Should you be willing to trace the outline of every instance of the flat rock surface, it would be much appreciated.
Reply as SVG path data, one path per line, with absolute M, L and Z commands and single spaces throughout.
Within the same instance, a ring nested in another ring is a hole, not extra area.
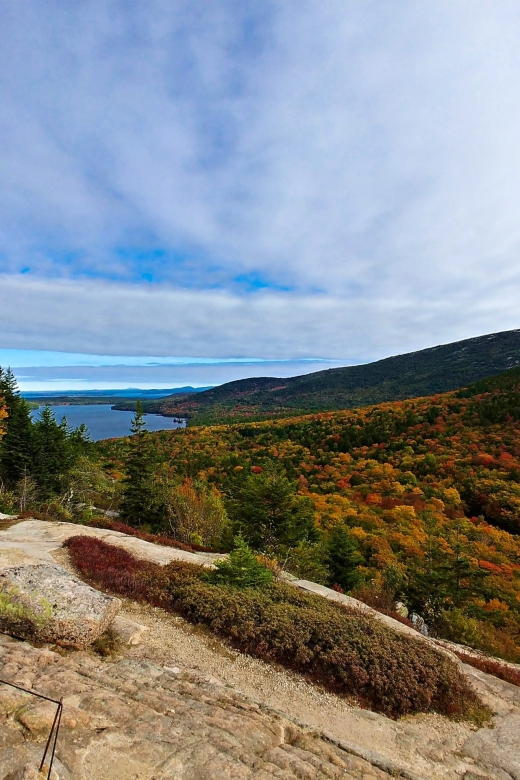
M 388 774 L 367 760 L 354 755 L 300 726 L 200 674 L 177 668 L 166 668 L 150 662 L 124 659 L 114 662 L 103 662 L 86 652 L 65 656 L 0 636 L 0 675 L 4 679 L 25 685 L 56 699 L 63 697 L 64 711 L 56 757 L 56 770 L 61 780 L 211 780 L 245 779 L 316 780 L 335 778 L 347 780 L 384 780 Z M 14 771 L 40 759 L 56 707 L 52 704 L 0 685 L 0 780 L 7 780 Z
M 477 728 L 434 715 L 409 717 L 397 722 L 357 707 L 310 684 L 297 675 L 233 651 L 220 640 L 161 610 L 125 601 L 120 616 L 149 628 L 139 646 L 125 646 L 118 662 L 102 662 L 90 652 L 70 653 L 63 657 L 0 637 L 4 665 L 0 677 L 21 681 L 53 696 L 64 695 L 72 720 L 61 739 L 58 752 L 60 777 L 150 780 L 220 778 L 298 778 L 304 780 L 339 777 L 365 780 L 393 775 L 415 780 L 520 780 L 520 689 L 465 665 L 462 669 L 495 713 L 493 728 Z M 86 531 L 133 552 L 138 556 L 161 563 L 190 556 L 209 565 L 212 558 L 156 546 L 118 534 L 66 524 L 27 521 L 0 533 L 0 540 L 35 545 L 70 570 L 67 551 L 60 548 L 65 537 Z M 5 780 L 1 767 L 40 743 L 42 710 L 18 717 L 11 701 L 3 720 L 4 735 L 0 734 L 0 779 Z M 2 751 L 11 751 L 2 765 Z M 41 652 L 50 662 L 38 659 Z
M 419 716 L 395 722 L 370 712 L 343 706 L 344 736 L 334 733 L 337 724 L 329 721 L 324 728 L 304 724 L 255 697 L 248 696 L 210 674 L 171 661 L 162 664 L 143 658 L 121 656 L 107 662 L 87 651 L 56 652 L 0 635 L 0 678 L 56 699 L 63 697 L 64 710 L 55 768 L 61 780 L 142 780 L 269 780 L 318 780 L 334 778 L 349 780 L 386 780 L 391 776 L 419 780 L 508 780 L 520 778 L 518 734 L 520 712 L 519 691 L 482 674 L 481 689 L 487 689 L 498 710 L 494 728 L 475 729 L 431 716 Z M 10 780 L 14 771 L 40 760 L 56 708 L 53 704 L 0 684 L 0 780 Z
M 218 554 L 200 553 L 194 553 L 168 547 L 164 547 L 148 542 L 114 531 L 83 526 L 71 523 L 51 522 L 39 520 L 24 520 L 0 532 L 0 552 L 8 546 L 12 548 L 16 547 L 32 554 L 36 558 L 46 555 L 52 560 L 49 553 L 53 549 L 60 548 L 67 539 L 73 536 L 82 535 L 92 536 L 121 547 L 140 558 L 160 564 L 166 564 L 174 560 L 180 560 L 208 566 L 212 565 L 213 561 L 224 556 Z

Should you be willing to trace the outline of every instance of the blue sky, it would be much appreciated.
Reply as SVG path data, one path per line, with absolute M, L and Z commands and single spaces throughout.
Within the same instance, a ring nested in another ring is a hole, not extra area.
M 511 0 L 434 0 L 392 3 L 381 0 L 301 0 L 194 3 L 183 0 L 78 0 L 7 0 L 0 5 L 0 350 L 21 350 L 17 372 L 26 388 L 127 383 L 149 385 L 208 384 L 252 374 L 301 373 L 324 366 L 362 362 L 485 333 L 519 327 L 520 273 L 520 77 L 520 6 Z M 15 353 L 0 353 L 0 360 L 14 364 Z
M 294 376 L 344 365 L 342 361 L 315 359 L 287 360 L 282 359 L 273 361 L 251 358 L 220 358 L 108 355 L 99 355 L 31 350 L 0 349 L 0 366 L 16 366 L 16 374 L 21 391 L 87 390 L 92 389 L 110 390 L 137 387 L 146 389 L 184 387 L 188 385 L 195 387 L 204 387 L 260 374 L 283 377 Z

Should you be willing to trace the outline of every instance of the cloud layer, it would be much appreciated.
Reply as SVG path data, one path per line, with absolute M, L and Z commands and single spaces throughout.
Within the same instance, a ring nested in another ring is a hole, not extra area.
M 510 0 L 387 4 L 379 0 L 257 2 L 196 4 L 183 0 L 87 0 L 72 4 L 59 0 L 6 2 L 0 6 L 0 167 L 0 347 L 142 355 L 197 355 L 209 357 L 372 359 L 456 339 L 519 326 L 520 272 L 520 167 L 519 6 Z

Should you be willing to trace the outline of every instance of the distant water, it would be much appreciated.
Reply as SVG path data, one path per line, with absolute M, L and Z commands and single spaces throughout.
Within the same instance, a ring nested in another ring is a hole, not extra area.
M 89 431 L 91 439 L 95 441 L 115 437 L 123 437 L 130 434 L 130 427 L 134 412 L 113 410 L 109 404 L 89 405 L 51 406 L 58 422 L 65 416 L 69 425 L 74 428 L 78 427 L 81 423 L 85 423 Z M 167 430 L 184 427 L 185 423 L 180 423 L 171 418 L 153 414 L 146 414 L 144 418 L 146 422 L 146 430 L 152 431 Z M 37 418 L 43 406 L 38 409 L 31 412 L 32 419 Z

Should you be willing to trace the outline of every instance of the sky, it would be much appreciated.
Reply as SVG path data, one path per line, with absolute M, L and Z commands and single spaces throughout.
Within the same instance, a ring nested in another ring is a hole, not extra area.
M 12 364 L 23 389 L 207 385 L 253 375 L 288 376 L 331 366 L 360 363 L 470 337 L 519 327 L 520 273 L 520 4 L 509 0 L 396 0 L 293 0 L 196 3 L 177 0 L 0 0 L 0 365 Z

